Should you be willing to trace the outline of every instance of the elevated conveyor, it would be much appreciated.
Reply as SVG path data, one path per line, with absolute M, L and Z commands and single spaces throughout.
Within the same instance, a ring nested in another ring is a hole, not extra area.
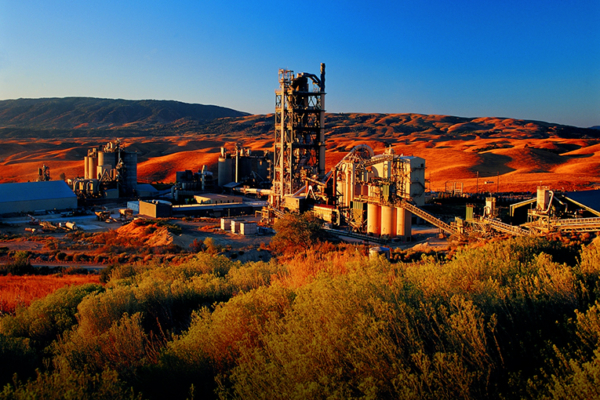
M 457 229 L 421 209 L 414 205 L 404 200 L 401 201 L 401 206 L 413 214 L 419 217 L 433 225 L 439 228 L 443 231 L 452 234 L 458 233 Z
M 593 232 L 600 231 L 600 218 L 578 218 L 576 219 L 560 219 L 552 222 L 552 226 L 557 230 L 565 232 Z
M 482 218 L 482 222 L 488 225 L 494 229 L 501 232 L 522 236 L 529 235 L 531 232 L 520 227 L 504 223 L 498 220 L 487 218 Z

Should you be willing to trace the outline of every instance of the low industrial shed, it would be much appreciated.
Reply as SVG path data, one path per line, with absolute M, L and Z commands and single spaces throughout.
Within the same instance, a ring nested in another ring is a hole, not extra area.
M 68 185 L 61 179 L 56 181 L 29 182 L 23 183 L 10 183 L 0 184 L 0 214 L 5 214 L 25 212 L 33 212 L 39 210 L 64 210 L 77 208 L 77 197 Z

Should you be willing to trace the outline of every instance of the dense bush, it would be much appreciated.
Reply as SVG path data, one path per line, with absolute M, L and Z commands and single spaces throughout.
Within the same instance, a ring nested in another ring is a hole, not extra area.
M 13 261 L 4 265 L 0 265 L 0 274 L 24 275 L 34 273 L 34 269 L 31 264 L 29 260 L 30 254 L 26 251 L 16 251 L 13 256 Z
M 36 399 L 59 400 L 127 400 L 141 399 L 142 395 L 137 395 L 122 382 L 115 371 L 108 370 L 94 375 L 86 371 L 58 371 L 51 373 L 42 373 L 38 371 L 37 378 L 24 383 L 17 381 L 12 385 L 6 385 L 0 395 L 0 399 L 23 400 Z
M 300 215 L 291 214 L 287 214 L 283 217 L 278 219 L 274 226 L 276 234 L 271 241 L 270 248 L 277 254 L 294 254 L 298 252 L 304 252 L 325 238 L 322 228 L 323 221 L 310 211 Z
M 86 296 L 102 292 L 102 286 L 95 284 L 84 284 L 86 285 L 64 287 L 49 295 L 44 298 L 32 302 L 28 308 L 18 309 L 14 316 L 6 316 L 0 319 L 0 333 L 10 337 L 31 339 L 36 347 L 44 348 L 64 332 L 77 324 L 76 315 L 78 305 Z
M 20 380 L 5 388 L 4 398 L 44 397 L 52 390 L 69 390 L 85 398 L 128 398 L 139 392 L 145 398 L 187 398 L 193 395 L 204 398 L 390 398 L 423 399 L 599 398 L 600 390 L 600 247 L 593 242 L 576 254 L 562 242 L 533 238 L 516 238 L 458 251 L 449 259 L 424 255 L 417 262 L 392 264 L 383 258 L 369 259 L 362 248 L 319 245 L 283 260 L 243 264 L 203 252 L 177 265 L 114 266 L 105 277 L 106 287 L 69 288 L 58 292 L 0 321 L 0 354 L 24 360 L 21 367 L 3 365 L 2 376 L 6 380 L 10 370 L 19 372 Z M 47 369 L 41 367 L 40 358 L 48 356 Z M 36 378 L 32 378 L 34 365 L 41 369 Z

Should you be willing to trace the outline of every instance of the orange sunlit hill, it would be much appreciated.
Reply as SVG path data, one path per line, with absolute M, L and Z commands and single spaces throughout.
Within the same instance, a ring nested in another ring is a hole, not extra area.
M 326 168 L 332 167 L 356 144 L 367 143 L 379 154 L 388 146 L 392 146 L 397 154 L 414 155 L 425 159 L 428 188 L 434 191 L 442 191 L 448 182 L 461 182 L 465 191 L 530 191 L 541 183 L 554 189 L 575 190 L 591 189 L 600 184 L 600 144 L 595 130 L 561 126 L 543 122 L 496 118 L 464 118 L 434 115 L 406 114 L 328 114 L 326 120 Z M 158 134 L 135 136 L 124 126 L 112 127 L 114 137 L 130 135 L 122 139 L 125 147 L 138 153 L 138 181 L 143 182 L 173 182 L 177 171 L 200 170 L 204 164 L 214 173 L 221 146 L 233 147 L 237 142 L 253 150 L 272 151 L 274 136 L 273 115 L 253 115 L 220 119 L 201 129 L 197 129 L 178 122 Z M 35 181 L 38 169 L 43 163 L 49 167 L 52 179 L 58 179 L 62 172 L 67 177 L 83 176 L 83 159 L 88 149 L 106 141 L 106 132 L 100 138 L 91 136 L 76 139 L 72 137 L 61 139 L 58 135 L 34 140 L 4 139 L 0 150 L 1 182 Z M 169 129 L 182 129 L 181 134 L 169 135 Z M 78 125 L 74 132 L 87 127 Z

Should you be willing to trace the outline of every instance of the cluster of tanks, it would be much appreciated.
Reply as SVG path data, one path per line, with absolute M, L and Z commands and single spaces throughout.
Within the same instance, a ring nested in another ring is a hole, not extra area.
M 80 197 L 107 197 L 111 198 L 135 196 L 137 188 L 137 153 L 124 150 L 121 145 L 121 141 L 117 140 L 104 145 L 92 148 L 88 150 L 88 155 L 84 157 L 84 177 L 70 180 L 73 191 Z

